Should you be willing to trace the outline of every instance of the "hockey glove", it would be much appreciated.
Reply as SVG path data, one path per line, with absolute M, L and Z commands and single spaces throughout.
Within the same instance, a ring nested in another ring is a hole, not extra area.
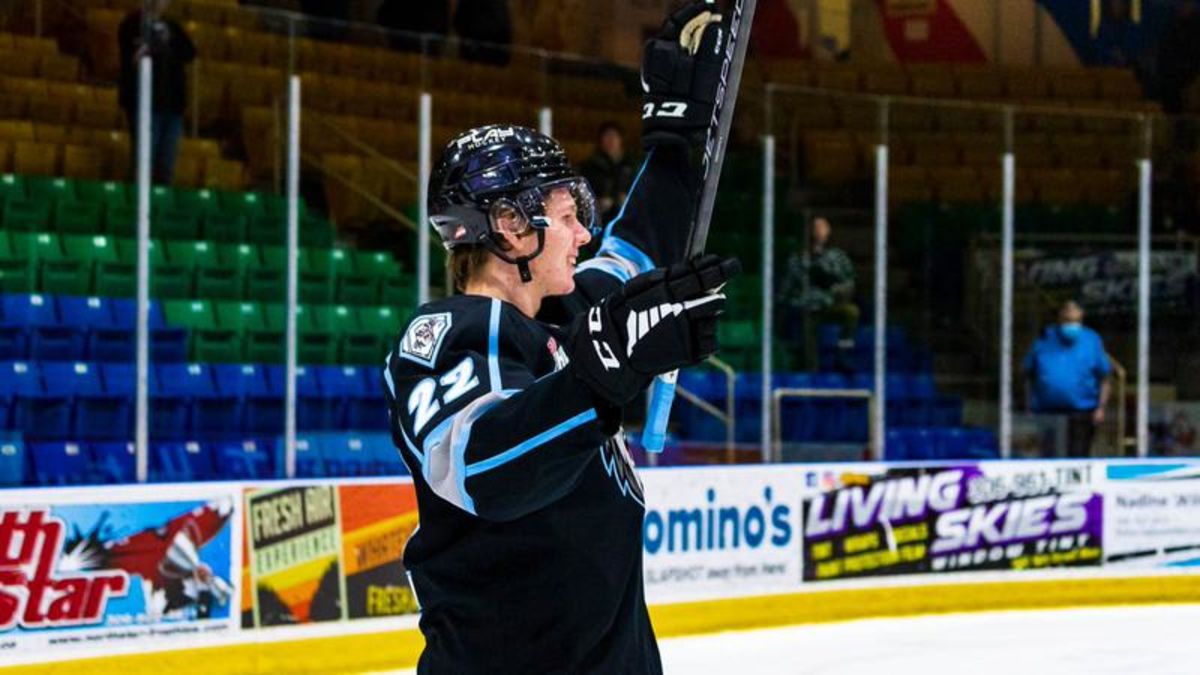
M 685 143 L 708 128 L 719 88 L 723 54 L 730 38 L 728 28 L 721 15 L 711 12 L 712 4 L 696 1 L 683 7 L 668 18 L 657 36 L 646 43 L 642 62 L 643 112 L 643 141 L 647 148 L 664 143 Z
M 726 296 L 720 291 L 727 281 L 741 271 L 737 259 L 706 255 L 664 269 L 660 268 L 633 278 L 620 290 L 607 297 L 576 319 L 570 334 L 570 353 L 577 376 L 602 400 L 616 406 L 624 405 L 646 388 L 654 376 L 701 362 L 718 350 L 717 321 L 724 308 Z

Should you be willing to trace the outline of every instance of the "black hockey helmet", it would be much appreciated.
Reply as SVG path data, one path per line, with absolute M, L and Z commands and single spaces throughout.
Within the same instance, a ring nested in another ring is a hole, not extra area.
M 554 189 L 569 189 L 578 208 L 578 217 L 583 226 L 594 232 L 597 226 L 594 194 L 586 180 L 575 173 L 559 143 L 546 135 L 524 127 L 508 125 L 490 125 L 466 131 L 448 143 L 430 177 L 428 203 L 431 222 L 447 250 L 466 245 L 482 245 L 507 262 L 518 265 L 522 280 L 527 282 L 532 278 L 527 264 L 544 249 L 544 230 L 549 224 L 544 212 L 545 200 Z M 537 248 L 531 255 L 513 258 L 500 248 L 494 224 L 499 209 L 515 211 L 539 238 Z

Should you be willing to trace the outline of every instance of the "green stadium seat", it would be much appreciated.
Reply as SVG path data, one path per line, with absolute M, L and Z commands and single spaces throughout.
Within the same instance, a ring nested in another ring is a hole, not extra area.
M 170 187 L 160 185 L 156 185 L 151 188 L 150 201 L 151 213 L 156 214 L 161 211 L 171 209 L 176 206 L 174 189 Z M 132 193 L 136 204 L 137 192 L 135 187 Z
M 221 327 L 218 323 L 216 313 L 212 303 L 206 300 L 192 300 L 188 301 L 168 301 L 163 304 L 165 319 L 169 325 L 189 329 L 189 358 L 196 362 L 210 362 L 233 363 L 242 361 L 241 339 L 236 330 Z
M 202 228 L 204 238 L 214 241 L 239 242 L 246 240 L 246 219 L 243 215 L 226 213 L 214 210 L 204 213 L 202 219 Z
M 106 209 L 111 205 L 130 206 L 131 202 L 129 191 L 124 183 L 113 181 L 100 181 L 80 180 L 74 185 L 78 201 L 97 204 Z
M 36 290 L 48 294 L 81 295 L 90 295 L 91 275 L 91 267 L 82 260 L 69 258 L 65 255 L 61 239 L 55 234 L 44 232 L 27 234 L 12 234 L 12 246 L 14 254 L 24 257 L 30 267 L 40 270 L 40 282 Z
M 62 237 L 63 248 L 68 260 L 82 262 L 92 283 L 89 295 L 117 297 L 129 297 L 136 294 L 136 255 L 132 258 L 123 257 L 117 246 L 116 239 L 102 235 L 68 235 Z
M 180 240 L 194 240 L 200 238 L 200 220 L 197 213 L 184 207 L 170 207 L 153 212 L 151 223 L 152 236 L 163 239 Z
M 5 200 L 3 211 L 3 225 L 6 230 L 18 232 L 41 232 L 49 230 L 52 202 L 33 199 L 34 198 Z
M 261 246 L 245 245 L 257 251 L 256 264 L 246 268 L 244 281 L 245 285 L 244 297 L 248 300 L 256 300 L 266 302 L 281 302 L 285 299 L 286 289 L 285 253 L 282 246 Z
M 267 193 L 258 193 L 258 196 L 262 203 L 264 213 L 271 215 L 275 215 L 286 218 L 288 201 L 284 196 Z M 307 212 L 307 205 L 302 198 L 299 202 L 299 213 L 302 218 Z
M 399 317 L 391 307 L 381 306 L 358 309 L 358 329 L 344 332 L 342 340 L 342 361 L 346 363 L 366 364 L 382 362 L 386 354 L 386 346 L 394 339 L 399 328 Z
M 218 328 L 215 311 L 210 301 L 196 299 L 198 300 L 163 301 L 164 318 L 168 325 L 194 330 L 214 330 Z
M 54 207 L 54 218 L 55 230 L 61 234 L 82 234 L 93 235 L 103 233 L 104 229 L 104 216 L 103 205 L 97 202 L 71 201 L 58 201 Z
M 115 201 L 106 204 L 104 218 L 104 232 L 109 236 L 134 238 L 137 233 L 137 210 L 135 206 L 127 203 L 123 204 Z
M 307 306 L 302 304 L 297 306 L 297 358 L 299 363 L 316 364 L 332 364 L 337 362 L 338 339 L 333 332 L 318 327 L 314 320 L 314 312 Z M 251 331 L 247 336 L 247 360 L 255 362 L 279 362 L 283 360 L 286 325 L 285 305 L 278 303 L 266 303 L 264 307 L 265 329 L 258 331 Z
M 173 264 L 182 266 L 191 272 L 195 297 L 224 300 L 240 300 L 242 293 L 242 272 L 235 264 L 237 260 L 227 261 L 222 258 L 222 250 L 226 248 L 233 249 L 237 247 L 222 247 L 207 241 L 194 241 L 166 242 L 167 257 Z
M 249 217 L 246 233 L 246 240 L 256 244 L 280 246 L 286 245 L 287 229 L 286 217 L 280 215 L 260 214 Z
M 36 274 L 37 268 L 26 260 L 23 255 L 14 250 L 9 233 L 0 230 L 0 293 L 29 293 L 35 290 Z
M 0 202 L 4 202 L 10 199 L 15 199 L 22 200 L 26 198 L 25 185 L 23 177 L 19 175 L 11 174 L 4 174 L 0 176 Z
M 233 330 L 240 333 L 252 330 L 266 330 L 266 321 L 262 306 L 256 303 L 248 302 L 225 301 L 215 303 L 215 308 L 217 324 L 222 328 Z
M 68 179 L 37 176 L 26 176 L 25 181 L 25 191 L 28 199 L 32 200 L 52 203 L 62 201 L 76 201 L 74 182 Z
M 149 253 L 151 296 L 164 299 L 192 299 L 192 270 L 189 265 L 174 262 L 170 257 L 165 241 L 151 239 Z M 118 243 L 118 249 L 123 259 L 131 261 L 136 265 L 136 239 L 120 239 Z
M 221 208 L 219 201 L 213 191 L 208 189 L 195 189 L 175 188 L 175 204 L 176 208 L 186 209 L 194 213 L 206 215 L 219 212 Z
M 263 195 L 255 192 L 244 192 L 214 191 L 219 201 L 221 210 L 228 213 L 238 214 L 248 217 L 256 216 L 265 213 L 265 209 Z
M 385 278 L 381 281 L 380 303 L 386 305 L 397 307 L 414 307 L 416 303 L 416 287 L 414 279 L 409 275 L 398 275 Z
M 323 248 L 329 248 L 333 246 L 335 238 L 333 225 L 323 218 L 312 214 L 305 214 L 300 223 L 300 245 L 305 246 Z
M 402 271 L 402 265 L 387 251 L 367 251 L 359 250 L 354 253 L 355 261 L 355 267 L 360 273 L 381 279 L 386 277 L 399 275 Z

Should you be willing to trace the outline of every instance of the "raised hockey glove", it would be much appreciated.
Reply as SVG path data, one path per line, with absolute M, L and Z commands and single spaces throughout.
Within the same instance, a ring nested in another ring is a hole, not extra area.
M 727 281 L 740 272 L 740 265 L 735 258 L 706 255 L 666 268 L 660 268 L 633 278 L 620 290 L 605 298 L 575 320 L 570 334 L 570 352 L 576 375 L 604 401 L 617 406 L 627 403 L 648 386 L 654 376 L 701 362 L 718 350 L 717 322 L 725 307 L 725 297 L 721 290 Z
M 664 143 L 685 143 L 708 129 L 719 88 L 723 55 L 729 40 L 729 30 L 721 15 L 711 11 L 714 5 L 696 1 L 683 7 L 668 18 L 657 36 L 645 44 L 641 72 L 643 92 L 643 141 L 647 148 Z

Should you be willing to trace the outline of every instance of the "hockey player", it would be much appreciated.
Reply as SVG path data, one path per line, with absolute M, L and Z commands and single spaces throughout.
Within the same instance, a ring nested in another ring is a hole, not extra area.
M 642 573 L 643 491 L 620 433 L 621 409 L 661 373 L 700 362 L 716 350 L 716 323 L 726 301 L 720 289 L 739 270 L 736 261 L 710 256 L 681 261 L 699 178 L 688 151 L 712 115 L 726 28 L 699 2 L 675 13 L 648 46 L 643 65 L 646 160 L 619 216 L 608 225 L 597 257 L 577 265 L 579 253 L 594 231 L 594 199 L 585 180 L 576 176 L 558 142 L 533 130 L 495 125 L 466 132 L 449 143 L 429 182 L 431 221 L 450 253 L 449 265 L 460 294 L 419 307 L 389 355 L 383 377 L 394 439 L 415 480 L 421 524 L 408 543 L 403 558 L 422 612 L 420 626 L 427 642 L 417 670 L 426 673 L 659 673 L 662 668 L 644 599 Z

